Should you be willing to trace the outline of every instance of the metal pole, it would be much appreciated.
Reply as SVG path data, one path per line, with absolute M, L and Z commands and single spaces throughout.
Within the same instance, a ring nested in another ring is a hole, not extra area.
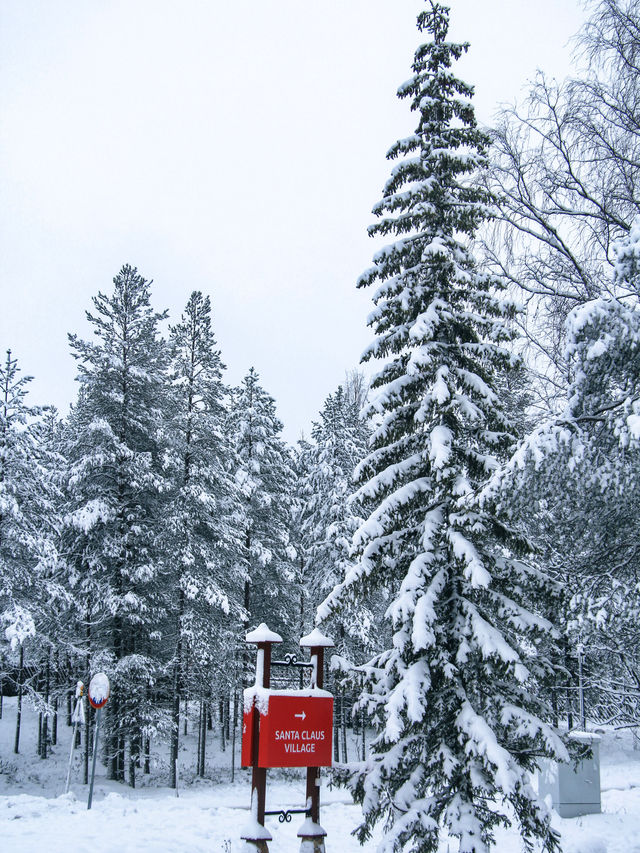
M 583 668 L 584 646 L 581 642 L 577 647 L 579 671 L 578 670 L 579 680 L 579 694 L 580 708 L 581 726 L 583 731 L 586 731 L 586 717 L 585 710 L 584 691 Z
M 91 810 L 94 783 L 96 763 L 101 716 L 102 708 L 98 708 L 97 713 L 96 724 L 94 736 L 92 767 L 89 793 L 87 809 Z

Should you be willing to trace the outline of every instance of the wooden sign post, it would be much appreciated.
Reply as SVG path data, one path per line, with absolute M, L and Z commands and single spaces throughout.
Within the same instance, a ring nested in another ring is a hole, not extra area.
M 308 766 L 307 771 L 306 798 L 309 811 L 308 816 L 297 834 L 301 839 L 301 850 L 316 853 L 325 853 L 324 839 L 326 832 L 320 824 L 320 761 L 314 766 Z M 310 649 L 311 662 L 313 666 L 312 675 L 312 688 L 322 690 L 324 682 L 324 649 L 333 647 L 334 643 L 316 629 L 307 636 L 300 640 L 300 647 Z M 329 721 L 330 731 L 332 731 L 333 713 Z M 331 751 L 331 737 L 328 737 L 328 744 Z
M 264 826 L 266 795 L 266 767 L 259 766 L 260 712 L 261 705 L 267 698 L 266 694 L 270 684 L 271 660 L 271 651 L 273 643 L 282 643 L 282 638 L 262 623 L 258 628 L 246 635 L 246 643 L 257 645 L 255 688 L 245 691 L 245 704 L 243 716 L 243 741 L 242 752 L 244 765 L 246 757 L 250 756 L 252 769 L 251 798 L 251 821 L 241 836 L 247 842 L 247 846 L 253 847 L 260 853 L 268 853 L 267 842 L 273 838 Z M 245 731 L 248 737 L 247 753 L 245 753 Z
M 266 853 L 271 836 L 264 824 L 265 815 L 278 814 L 281 822 L 290 821 L 293 813 L 303 813 L 306 819 L 297 834 L 301 839 L 301 853 L 325 853 L 324 839 L 326 832 L 319 824 L 320 794 L 320 766 L 332 766 L 333 697 L 323 689 L 324 649 L 334 646 L 333 642 L 316 630 L 300 641 L 301 647 L 311 649 L 311 663 L 298 663 L 295 655 L 287 655 L 285 661 L 271 661 L 271 645 L 283 640 L 263 624 L 246 636 L 246 642 L 258 645 L 255 686 L 244 691 L 242 754 L 242 767 L 252 766 L 251 821 L 241 837 L 255 850 Z M 306 802 L 304 808 L 266 812 L 266 772 L 268 767 L 307 767 Z M 311 684 L 308 689 L 288 690 L 270 690 L 271 666 L 287 666 L 292 665 L 311 669 Z

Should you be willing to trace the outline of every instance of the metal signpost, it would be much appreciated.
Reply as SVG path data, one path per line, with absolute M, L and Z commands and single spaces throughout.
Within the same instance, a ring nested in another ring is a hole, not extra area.
M 81 722 L 84 726 L 85 720 L 84 702 L 83 699 L 84 685 L 82 681 L 77 681 L 76 690 L 75 694 L 76 700 L 72 718 L 72 722 L 74 723 L 71 742 L 69 762 L 65 788 L 65 794 L 69 792 L 70 777 L 72 766 L 73 752 L 76 744 L 76 740 L 78 725 Z
M 298 663 L 294 655 L 287 655 L 284 661 L 272 661 L 271 648 L 273 644 L 282 642 L 282 638 L 263 624 L 246 636 L 246 642 L 258 646 L 255 686 L 245 691 L 242 746 L 242 767 L 252 767 L 251 822 L 242 836 L 250 847 L 261 853 L 268 853 L 267 843 L 272 838 L 264 825 L 265 815 L 278 815 L 280 822 L 290 822 L 292 814 L 304 814 L 306 818 L 298 832 L 301 842 L 301 853 L 325 853 L 324 839 L 326 832 L 319 824 L 320 794 L 320 767 L 332 765 L 333 697 L 323 690 L 324 649 L 334 646 L 333 642 L 316 630 L 299 642 L 301 647 L 311 649 L 310 663 Z M 306 803 L 304 808 L 266 811 L 266 770 L 270 767 L 307 767 Z M 270 689 L 272 666 L 296 666 L 311 670 L 311 685 L 309 689 L 279 691 Z
M 92 766 L 90 785 L 87 809 L 91 810 L 95 774 L 96 760 L 98 749 L 99 730 L 100 726 L 102 708 L 106 705 L 110 694 L 110 687 L 107 675 L 103 673 L 99 673 L 93 676 L 89 685 L 88 696 L 91 706 L 97 710 L 96 727 L 94 736 Z
M 584 644 L 580 642 L 577 646 L 577 650 L 579 673 L 579 692 L 580 714 L 581 725 L 582 731 L 586 731 L 586 721 L 584 689 L 583 667 L 584 653 L 585 651 Z

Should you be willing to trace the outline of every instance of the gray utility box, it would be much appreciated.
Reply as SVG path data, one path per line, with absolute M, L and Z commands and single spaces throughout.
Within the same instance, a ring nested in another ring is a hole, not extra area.
M 562 818 L 569 818 L 601 812 L 600 770 L 599 749 L 600 736 L 586 732 L 572 732 L 569 737 L 591 747 L 592 757 L 581 761 L 576 767 L 571 763 L 559 763 L 552 761 L 547 761 L 542 764 L 539 775 L 539 796 L 541 800 L 551 794 L 553 807 Z

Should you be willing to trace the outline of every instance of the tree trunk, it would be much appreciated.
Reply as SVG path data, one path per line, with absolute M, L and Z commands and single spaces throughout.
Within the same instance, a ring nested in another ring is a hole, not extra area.
M 243 663 L 242 667 L 243 673 L 243 686 L 248 687 L 251 682 L 251 668 L 250 653 L 248 647 L 246 644 L 243 653 Z M 244 585 L 244 606 L 247 616 L 249 616 L 250 600 L 250 582 L 247 578 Z M 248 555 L 250 552 L 251 540 L 250 533 L 247 531 L 245 545 Z
M 181 631 L 182 629 L 182 619 L 184 611 L 184 592 L 180 588 L 178 601 L 177 635 L 173 679 L 172 722 L 169 759 L 170 767 L 170 787 L 174 789 L 177 787 L 176 766 L 179 752 L 180 706 L 182 683 L 181 677 L 183 648 Z
M 233 700 L 233 709 L 232 732 L 232 745 L 231 768 L 231 782 L 235 782 L 235 763 L 236 741 L 236 735 L 238 724 L 238 699 L 237 692 L 234 687 Z
M 184 719 L 183 734 L 187 736 L 188 716 L 188 700 L 189 666 L 189 649 L 187 645 L 185 652 L 184 677 L 183 691 L 184 695 L 184 711 L 183 715 Z
M 568 682 L 566 692 L 566 701 L 567 723 L 568 729 L 570 732 L 573 728 L 572 700 L 571 691 L 571 686 Z M 568 677 L 571 675 L 571 667 L 569 657 L 568 641 L 565 637 L 564 645 L 565 667 Z
M 56 649 L 54 660 L 54 685 L 53 689 L 54 697 L 52 701 L 53 705 L 51 744 L 53 746 L 57 745 L 58 713 L 58 699 L 59 677 L 59 651 Z
M 110 729 L 111 733 L 108 739 L 109 747 L 109 779 L 120 782 L 125 782 L 125 741 L 119 725 L 120 708 L 120 704 L 115 694 L 110 700 L 108 711 L 109 715 Z
M 83 784 L 87 785 L 89 782 L 89 760 L 91 745 L 91 723 L 92 709 L 90 705 L 86 706 L 85 729 L 85 739 L 83 761 Z
M 201 735 L 199 741 L 200 756 L 199 757 L 199 776 L 204 778 L 205 772 L 206 740 L 208 718 L 209 716 L 209 710 L 206 701 L 202 698 L 201 729 Z
M 16 726 L 14 744 L 14 753 L 19 755 L 19 747 L 21 723 L 22 704 L 23 682 L 24 650 L 21 644 L 20 649 L 18 672 L 17 708 L 16 715 Z
M 51 743 L 53 747 L 57 745 L 58 714 L 58 699 L 57 695 L 52 699 L 53 705 L 52 727 L 51 736 Z
M 220 735 L 220 739 L 221 751 L 224 752 L 226 751 L 226 733 L 225 726 L 226 722 L 225 717 L 224 700 L 220 700 L 219 705 L 219 713 Z
M 82 701 L 85 703 L 85 743 L 83 761 L 83 781 L 86 786 L 89 782 L 89 759 L 91 744 L 91 725 L 92 707 L 83 697 L 88 694 L 88 687 L 90 679 L 91 670 L 90 666 L 91 654 L 91 601 L 88 597 L 86 604 L 86 614 L 85 637 L 86 644 L 85 661 L 85 688 Z M 71 724 L 71 693 L 69 693 L 69 724 Z
M 128 783 L 130 788 L 135 788 L 136 784 L 136 768 L 139 762 L 139 735 L 137 734 L 131 736 L 129 743 L 129 776 Z
M 40 757 L 45 760 L 48 756 L 48 739 L 49 735 L 48 730 L 48 712 L 50 693 L 50 655 L 48 651 L 45 672 L 45 699 L 46 707 L 43 713 L 42 728 L 42 736 Z
M 342 750 L 343 754 L 342 759 L 344 763 L 348 763 L 347 736 L 347 705 L 344 694 L 341 696 L 341 723 L 342 745 Z
M 202 732 L 202 702 L 200 702 L 199 710 L 198 727 L 198 734 L 196 754 L 196 775 L 199 776 L 200 774 L 200 744 Z

